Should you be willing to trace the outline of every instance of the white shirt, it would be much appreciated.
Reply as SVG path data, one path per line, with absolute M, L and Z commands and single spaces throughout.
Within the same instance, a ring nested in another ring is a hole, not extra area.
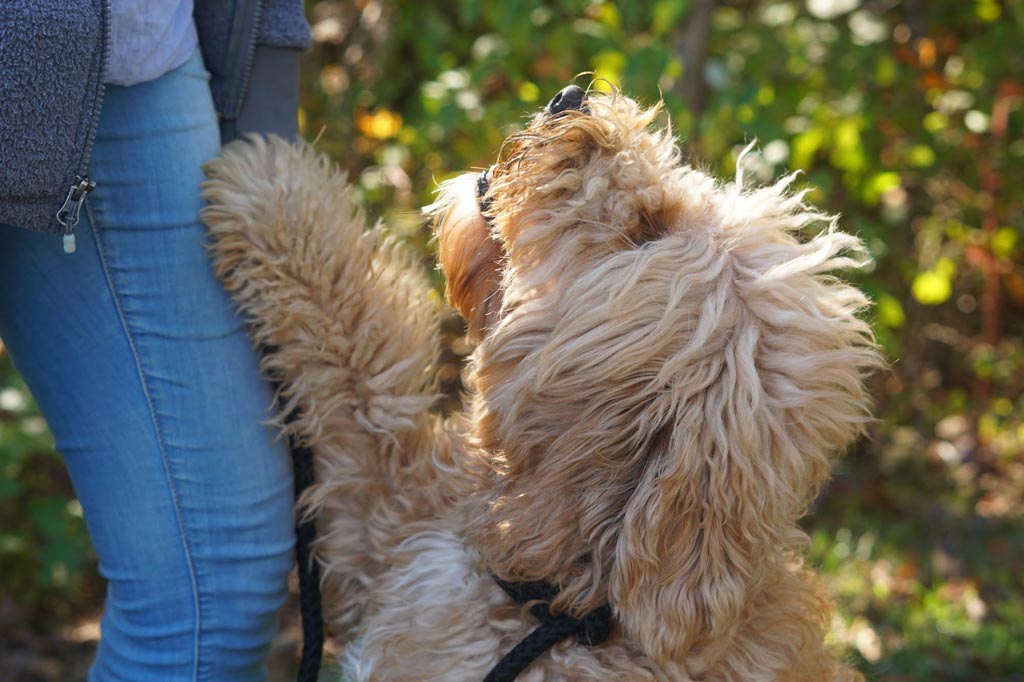
M 108 84 L 131 85 L 155 79 L 183 64 L 192 55 L 198 44 L 198 37 L 192 16 L 193 0 L 110 0 L 110 39 L 105 80 Z

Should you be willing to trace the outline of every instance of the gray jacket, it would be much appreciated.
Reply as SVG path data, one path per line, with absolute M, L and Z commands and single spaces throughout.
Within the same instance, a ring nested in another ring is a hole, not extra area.
M 55 232 L 72 230 L 85 196 L 92 186 L 86 171 L 102 104 L 109 29 L 109 0 L 1 0 L 0 5 L 0 222 L 39 231 Z M 294 134 L 297 93 L 298 49 L 308 47 L 310 37 L 301 0 L 195 0 L 194 15 L 205 64 L 211 75 L 211 87 L 225 141 L 244 131 L 278 132 L 289 136 Z

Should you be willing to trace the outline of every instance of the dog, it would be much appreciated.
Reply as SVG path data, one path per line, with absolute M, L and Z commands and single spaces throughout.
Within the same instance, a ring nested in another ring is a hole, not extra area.
M 282 413 L 298 416 L 281 428 L 313 447 L 317 479 L 300 504 L 316 520 L 326 623 L 345 644 L 341 660 L 346 680 L 481 680 L 540 624 L 534 615 L 578 622 L 604 610 L 611 617 L 603 643 L 562 639 L 519 672 L 519 680 L 857 680 L 823 642 L 830 620 L 830 599 L 800 557 L 809 540 L 797 523 L 829 474 L 831 456 L 851 444 L 871 418 L 864 379 L 881 363 L 870 327 L 861 317 L 867 297 L 832 273 L 862 266 L 868 260 L 861 242 L 790 189 L 794 174 L 768 187 L 747 187 L 739 160 L 735 182 L 723 183 L 683 162 L 680 147 L 656 106 L 645 107 L 620 93 L 598 93 L 570 85 L 506 142 L 494 167 L 443 183 L 431 214 L 449 302 L 464 316 L 476 346 L 469 361 L 465 411 L 447 418 L 432 411 L 437 395 L 434 367 L 439 346 L 439 302 L 420 263 L 379 224 L 370 228 L 343 175 L 308 146 L 255 137 L 229 146 L 207 168 L 205 212 L 216 271 L 248 319 L 268 376 L 281 384 Z M 536 596 L 517 604 L 506 587 L 540 582 L 551 589 L 538 612 Z

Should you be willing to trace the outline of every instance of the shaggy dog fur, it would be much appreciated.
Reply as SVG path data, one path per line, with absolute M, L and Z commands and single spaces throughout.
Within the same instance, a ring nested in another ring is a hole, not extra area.
M 479 343 L 471 357 L 466 412 L 446 420 L 433 413 L 438 303 L 420 266 L 379 225 L 368 230 L 343 176 L 309 148 L 259 138 L 231 146 L 208 167 L 206 220 L 218 273 L 250 320 L 256 341 L 268 349 L 263 366 L 301 418 L 287 427 L 314 447 L 318 481 L 302 501 L 317 520 L 328 625 L 346 641 L 343 666 L 352 680 L 478 680 L 537 624 L 496 586 L 491 574 L 511 581 L 546 580 L 562 589 L 552 608 L 579 616 L 608 601 L 616 624 L 609 641 L 590 649 L 566 639 L 519 676 L 521 680 L 831 680 L 851 676 L 822 644 L 831 613 L 823 588 L 800 562 L 808 538 L 796 524 L 829 472 L 829 455 L 850 444 L 869 418 L 863 378 L 878 362 L 870 328 L 857 314 L 868 303 L 861 292 L 826 273 L 863 264 L 862 244 L 788 190 L 793 176 L 761 189 L 719 182 L 682 162 L 679 147 L 656 113 L 623 96 L 590 93 L 587 110 L 537 116 L 507 142 L 482 204 L 472 173 L 445 184 L 433 212 L 449 301 L 462 312 Z

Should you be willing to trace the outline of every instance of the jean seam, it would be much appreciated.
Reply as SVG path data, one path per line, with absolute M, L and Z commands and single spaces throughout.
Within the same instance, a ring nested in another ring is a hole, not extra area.
M 102 270 L 113 300 L 117 315 L 131 352 L 150 414 L 174 508 L 175 517 L 182 540 L 182 544 L 191 582 L 195 620 L 193 679 L 198 682 L 200 665 L 200 636 L 202 619 L 198 581 L 178 494 L 171 468 L 163 435 L 143 366 L 131 331 L 125 316 L 121 300 L 111 272 L 90 201 L 86 199 L 85 206 L 90 230 L 94 239 Z

